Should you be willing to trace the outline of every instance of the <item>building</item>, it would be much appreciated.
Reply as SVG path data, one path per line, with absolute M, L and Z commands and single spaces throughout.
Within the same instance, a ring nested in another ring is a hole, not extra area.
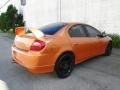
M 120 35 L 120 0 L 26 0 L 26 5 L 21 7 L 24 13 L 24 18 L 26 22 L 26 25 L 29 26 L 33 27 L 37 27 L 37 28 L 43 25 L 54 22 L 61 22 L 59 21 L 66 22 L 80 22 L 89 24 L 97 28 L 102 31 L 106 31 L 108 33 L 119 33 Z M 25 0 L 20 0 L 23 1 Z

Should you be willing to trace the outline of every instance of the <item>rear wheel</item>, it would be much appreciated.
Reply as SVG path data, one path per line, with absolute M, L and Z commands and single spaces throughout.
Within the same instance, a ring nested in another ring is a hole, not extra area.
M 106 49 L 105 54 L 107 56 L 111 55 L 112 51 L 112 42 L 108 42 L 110 43 L 108 44 Z
M 74 67 L 74 56 L 71 54 L 67 53 L 65 54 L 64 54 L 58 58 L 57 63 L 56 61 L 55 69 L 56 73 L 59 78 L 65 78 L 69 76 L 70 76 L 71 73 Z

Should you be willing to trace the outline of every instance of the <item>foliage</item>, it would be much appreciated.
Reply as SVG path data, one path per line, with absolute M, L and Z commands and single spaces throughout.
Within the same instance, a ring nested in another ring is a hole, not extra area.
M 23 19 L 23 15 L 22 14 L 18 14 L 18 11 L 15 6 L 11 5 L 9 5 L 6 12 L 2 13 L 1 12 L 0 19 L 0 30 L 2 30 L 4 32 L 14 31 L 13 32 L 15 31 L 15 27 L 19 26 L 23 26 L 24 24 Z
M 108 34 L 108 37 L 109 35 L 112 39 L 112 41 L 113 47 L 118 48 L 120 48 L 120 35 L 118 34 Z

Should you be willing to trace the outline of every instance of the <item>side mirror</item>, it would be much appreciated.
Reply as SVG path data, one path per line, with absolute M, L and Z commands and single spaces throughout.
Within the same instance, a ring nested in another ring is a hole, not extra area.
M 18 35 L 24 35 L 25 33 L 25 28 L 23 27 L 17 27 L 15 30 L 15 34 Z
M 106 35 L 105 31 L 101 33 L 103 37 L 106 37 Z
M 106 37 L 106 33 L 105 32 L 102 32 L 96 36 L 100 37 Z

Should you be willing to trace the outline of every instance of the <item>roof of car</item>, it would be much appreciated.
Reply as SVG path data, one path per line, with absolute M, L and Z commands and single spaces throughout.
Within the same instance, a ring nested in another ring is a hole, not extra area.
M 85 25 L 89 25 L 84 23 L 78 22 L 57 22 L 55 23 L 62 24 L 78 24 Z

